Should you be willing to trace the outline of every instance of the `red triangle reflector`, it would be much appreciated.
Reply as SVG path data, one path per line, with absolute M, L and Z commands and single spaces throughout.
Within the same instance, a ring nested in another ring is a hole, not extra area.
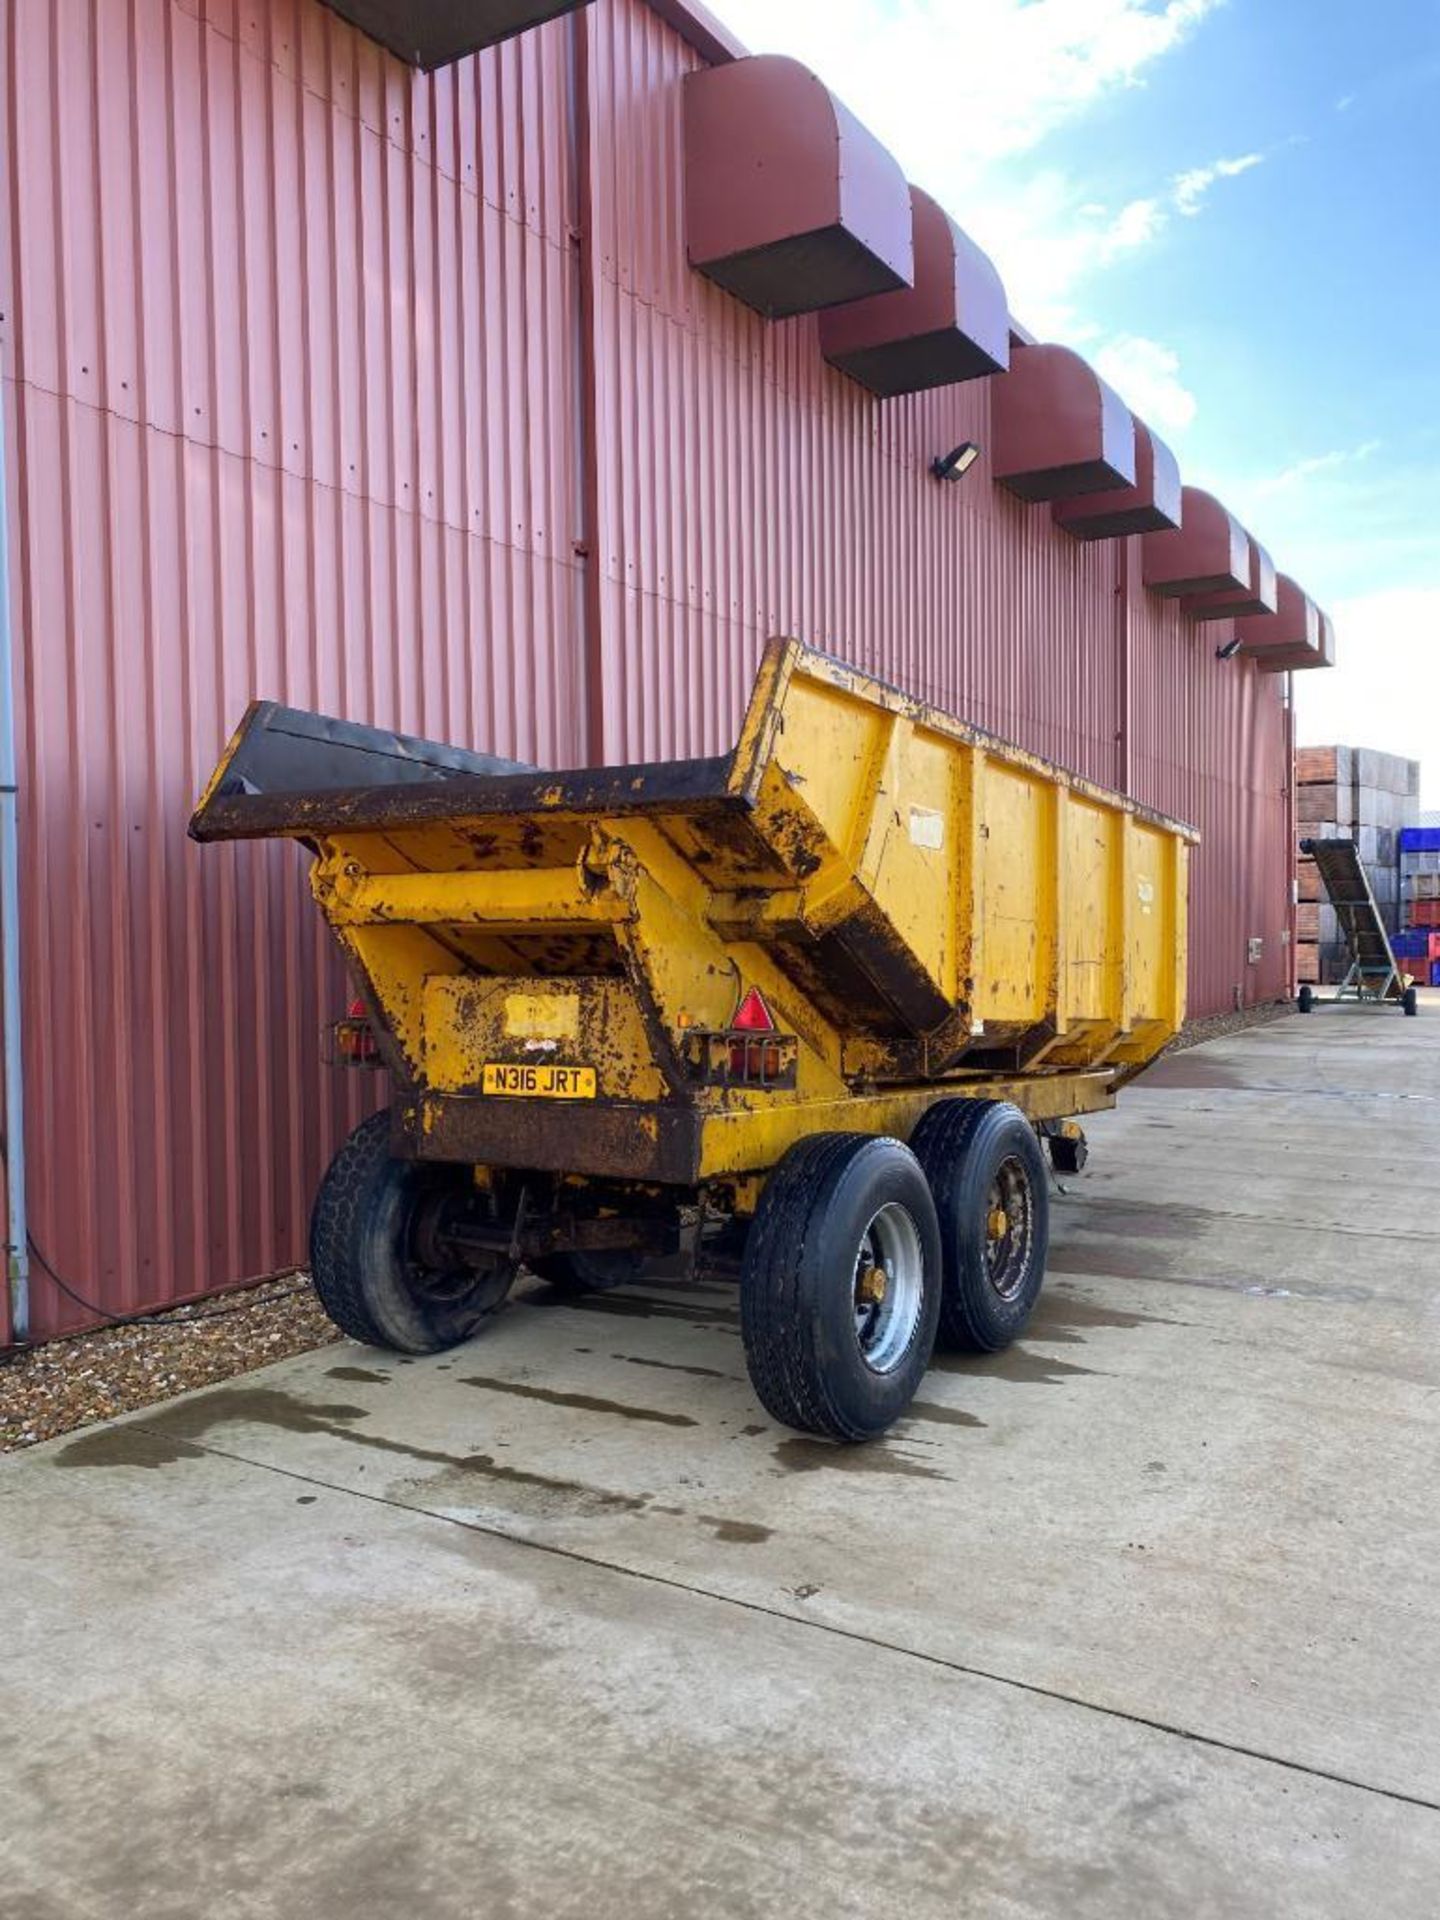
M 761 993 L 755 988 L 751 988 L 744 996 L 732 1022 L 732 1030 L 747 1032 L 770 1032 L 776 1030 L 775 1022 Z

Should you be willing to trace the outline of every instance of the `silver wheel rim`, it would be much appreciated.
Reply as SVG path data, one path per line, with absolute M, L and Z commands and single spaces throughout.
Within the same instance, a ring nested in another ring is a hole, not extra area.
M 853 1283 L 853 1302 L 857 1343 L 866 1366 L 876 1374 L 891 1374 L 904 1360 L 912 1344 L 921 1317 L 924 1293 L 924 1256 L 919 1231 L 908 1209 L 893 1201 L 876 1211 L 862 1236 L 856 1260 Z
M 1028 1277 L 1034 1233 L 1034 1198 L 1028 1172 L 1020 1158 L 1010 1155 L 997 1168 L 990 1192 L 986 1223 L 985 1270 L 991 1289 L 1004 1301 L 1010 1303 L 1022 1292 Z

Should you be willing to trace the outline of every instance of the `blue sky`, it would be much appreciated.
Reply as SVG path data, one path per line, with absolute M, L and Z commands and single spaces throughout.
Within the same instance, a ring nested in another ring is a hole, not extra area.
M 1426 805 L 1440 807 L 1440 0 L 770 0 L 719 0 L 719 11 L 755 51 L 788 51 L 806 60 L 996 259 L 1017 316 L 1040 336 L 1077 345 L 1174 446 L 1187 479 L 1215 490 L 1338 621 L 1341 667 L 1296 677 L 1301 738 L 1376 745 L 1426 760 Z

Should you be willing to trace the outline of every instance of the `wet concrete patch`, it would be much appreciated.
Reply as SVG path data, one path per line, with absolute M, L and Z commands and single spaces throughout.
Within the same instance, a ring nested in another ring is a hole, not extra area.
M 216 1426 L 237 1422 L 261 1425 L 297 1433 L 330 1433 L 361 1440 L 342 1423 L 368 1418 L 368 1409 L 346 1405 L 312 1403 L 276 1389 L 251 1386 L 223 1388 L 147 1412 L 142 1421 L 89 1434 L 61 1450 L 55 1457 L 56 1465 L 150 1465 L 166 1463 L 154 1457 L 154 1441 L 167 1443 L 171 1460 L 195 1456 Z M 142 1437 L 152 1443 L 148 1458 L 126 1458 L 126 1454 L 141 1451 Z
M 389 1384 L 391 1379 L 390 1375 L 355 1365 L 341 1365 L 326 1370 L 326 1377 L 356 1384 Z
M 1250 1085 L 1244 1074 L 1228 1063 L 1207 1056 L 1203 1050 L 1197 1048 L 1166 1056 L 1147 1071 L 1145 1084 L 1147 1089 L 1225 1089 L 1248 1090 Z
M 1058 1344 L 1083 1343 L 1083 1333 L 1096 1329 L 1132 1330 L 1143 1325 L 1186 1325 L 1174 1317 L 1142 1312 L 1113 1309 L 1068 1290 L 1057 1289 L 1043 1292 L 1026 1330 L 1026 1337 Z
M 116 1427 L 101 1426 L 60 1448 L 52 1457 L 53 1465 L 64 1468 L 127 1467 L 158 1469 L 187 1458 L 204 1458 L 204 1449 L 188 1442 L 163 1438 L 134 1425 Z
M 695 1427 L 698 1423 L 693 1417 L 630 1404 L 588 1394 L 555 1390 L 527 1383 L 482 1376 L 459 1376 L 460 1384 L 485 1391 L 522 1398 L 552 1406 L 611 1415 L 633 1421 L 677 1427 Z
M 1061 1384 L 1071 1377 L 1099 1374 L 1100 1370 L 1033 1352 L 1021 1343 L 1000 1353 L 991 1355 L 937 1355 L 931 1366 L 943 1372 L 979 1378 L 996 1378 L 1023 1384 Z
M 880 1440 L 858 1445 L 849 1445 L 799 1436 L 779 1442 L 773 1450 L 773 1459 L 788 1472 L 834 1471 L 847 1474 L 893 1476 L 949 1482 L 953 1477 L 902 1452 L 891 1442 Z
M 701 1525 L 710 1531 L 718 1542 L 728 1544 L 760 1544 L 773 1537 L 774 1528 L 754 1522 L 699 1515 L 697 1519 Z
M 660 1321 L 681 1321 L 696 1327 L 739 1335 L 740 1329 L 739 1309 L 699 1302 L 681 1304 L 679 1300 L 661 1300 L 638 1294 L 619 1291 L 571 1296 L 559 1295 L 547 1289 L 517 1296 L 513 1304 L 520 1307 L 549 1311 L 567 1309 L 622 1319 Z
M 612 1359 L 629 1364 L 678 1373 L 695 1377 L 738 1382 L 741 1376 L 723 1370 L 634 1355 L 616 1353 L 611 1355 Z
M 983 1429 L 988 1424 L 972 1413 L 940 1403 L 918 1399 L 913 1401 L 907 1411 L 905 1418 L 928 1423 Z
M 1047 1264 L 1050 1273 L 1086 1277 L 1150 1280 L 1170 1278 L 1175 1260 L 1153 1248 L 1137 1247 L 1133 1242 L 1097 1240 L 1051 1249 Z

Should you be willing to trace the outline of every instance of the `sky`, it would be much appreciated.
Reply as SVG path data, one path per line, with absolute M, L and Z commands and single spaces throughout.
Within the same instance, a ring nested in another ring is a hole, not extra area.
M 1423 760 L 1424 805 L 1440 809 L 1440 0 L 715 0 L 717 10 L 753 51 L 789 52 L 807 62 L 996 261 L 1017 319 L 1038 337 L 1076 346 L 1174 448 L 1187 481 L 1213 490 L 1337 622 L 1339 666 L 1295 675 L 1300 741 L 1372 745 Z

